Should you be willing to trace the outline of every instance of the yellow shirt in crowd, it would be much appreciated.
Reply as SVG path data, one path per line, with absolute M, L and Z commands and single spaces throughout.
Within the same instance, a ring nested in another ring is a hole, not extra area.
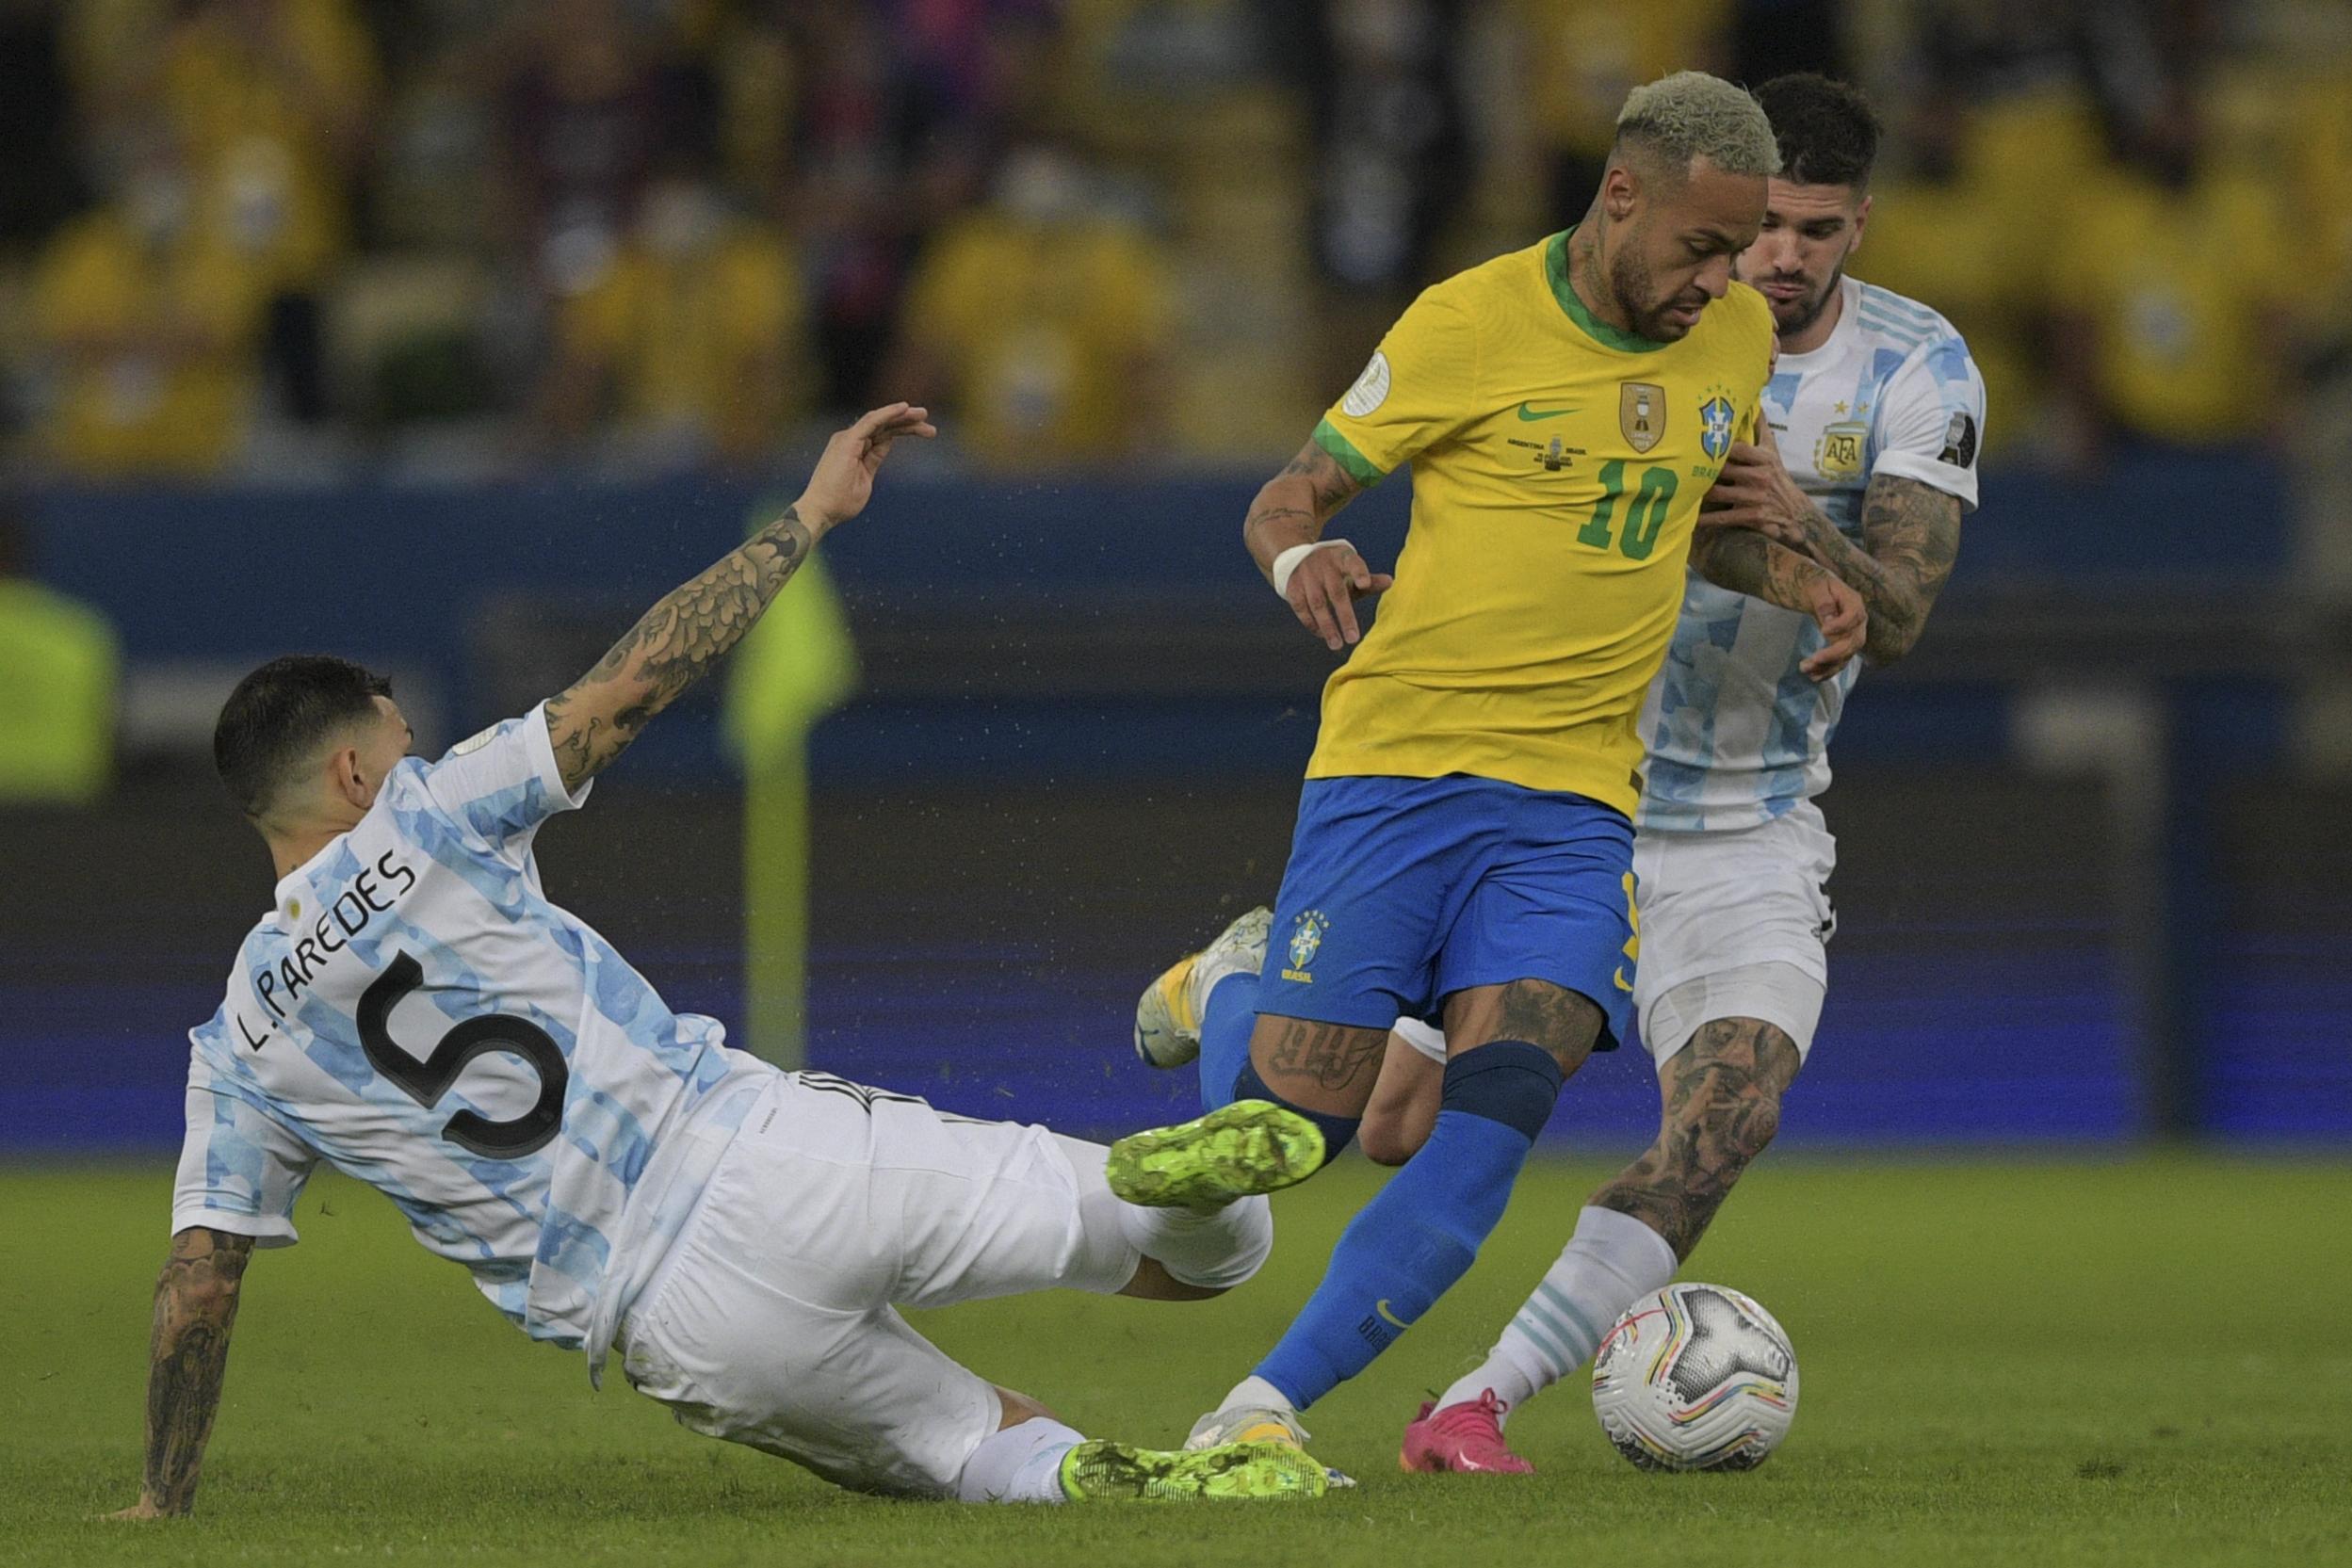
M 2199 444 L 2255 436 L 2270 428 L 2277 416 L 2276 391 L 2263 341 L 2267 319 L 2295 303 L 2297 283 L 2269 195 L 2259 186 L 2241 180 L 2205 180 L 2176 193 L 2133 174 L 2118 171 L 2074 193 L 2073 216 L 2052 262 L 2052 284 L 2059 299 L 2098 323 L 2100 380 L 2105 399 L 2126 428 L 2162 440 Z
M 1100 223 L 1029 224 L 985 210 L 957 221 L 941 236 L 912 282 L 903 312 L 909 336 L 945 359 L 955 389 L 956 433 L 983 461 L 1002 465 L 1102 461 L 1124 456 L 1134 413 L 1133 373 L 1164 347 L 1172 328 L 1172 302 L 1160 266 L 1143 239 L 1125 228 Z
M 2028 331 L 2043 297 L 2038 258 L 2025 265 L 2001 244 L 2000 202 L 1973 182 L 1895 184 L 1876 190 L 1862 246 L 1849 264 L 1849 274 L 1913 299 L 1929 301 L 1962 334 L 1986 385 L 1987 406 L 2012 410 L 2033 406 L 2038 390 Z M 1994 421 L 1984 435 L 1984 451 L 1996 452 L 2015 434 L 2016 421 Z
M 35 279 L 34 315 L 37 329 L 57 358 L 61 373 L 46 431 L 54 456 L 68 468 L 84 473 L 202 474 L 225 460 L 236 439 L 251 386 L 251 345 L 259 301 L 256 277 L 240 257 L 189 231 L 160 250 L 150 249 L 117 215 L 102 210 L 76 220 L 52 238 Z
M 562 323 L 568 348 L 616 370 L 624 417 L 649 424 L 689 422 L 704 429 L 722 451 L 747 455 L 779 437 L 785 417 L 802 401 L 791 395 L 807 378 L 795 377 L 802 328 L 802 287 L 788 248 L 780 234 L 747 225 L 706 250 L 672 258 L 633 243 L 593 286 L 565 306 Z
M 315 288 L 346 243 L 341 178 L 323 121 L 365 104 L 375 89 L 374 57 L 365 29 L 344 0 L 273 0 L 279 50 L 259 53 L 219 15 L 199 15 L 171 40 L 162 71 L 161 98 L 201 183 L 203 218 L 265 276 L 271 290 Z
M 1657 344 L 1598 322 L 1572 291 L 1565 234 L 1457 275 L 1425 291 L 1392 328 L 1362 377 L 1317 428 L 1315 440 L 1362 483 L 1411 462 L 1414 498 L 1408 536 L 1373 627 L 1324 688 L 1322 729 L 1307 776 L 1466 774 L 1590 798 L 1630 815 L 1640 795 L 1638 712 L 1677 624 L 1694 520 L 1732 441 L 1752 431 L 1770 365 L 1775 325 L 1762 296 L 1736 283 L 1679 343 Z
M 1631 89 L 1681 70 L 1707 65 L 1711 46 L 1728 22 L 1730 0 L 1518 0 L 1516 18 L 1526 45 L 1524 57 L 1531 118 L 1541 142 L 1547 147 L 1593 155 L 1605 154 L 1615 140 L 1615 117 Z

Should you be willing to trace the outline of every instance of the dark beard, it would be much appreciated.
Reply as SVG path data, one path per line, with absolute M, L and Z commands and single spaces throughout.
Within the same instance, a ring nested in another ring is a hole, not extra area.
M 1802 318 L 1791 323 L 1776 325 L 1776 334 L 1783 337 L 1802 334 L 1815 324 L 1825 310 L 1828 303 L 1841 286 L 1843 275 L 1843 265 L 1841 261 L 1834 270 L 1826 284 L 1813 299 L 1810 306 Z
M 1610 268 L 1609 281 L 1636 334 L 1654 342 L 1675 341 L 1678 333 L 1663 320 L 1673 301 L 1661 302 L 1645 309 L 1636 302 L 1650 299 L 1654 293 L 1654 281 L 1632 246 L 1629 246 Z

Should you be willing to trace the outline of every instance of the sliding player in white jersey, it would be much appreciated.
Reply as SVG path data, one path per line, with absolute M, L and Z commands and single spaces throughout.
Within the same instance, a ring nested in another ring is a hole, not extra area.
M 934 432 L 903 403 L 870 413 L 831 441 L 804 493 L 780 519 L 660 602 L 575 687 L 429 763 L 406 755 L 411 736 L 384 681 L 339 658 L 280 658 L 249 675 L 224 707 L 214 746 L 223 782 L 269 846 L 279 876 L 272 908 L 246 939 L 218 1014 L 195 1030 L 170 1257 L 157 1286 L 141 1500 L 119 1518 L 187 1513 L 218 1402 L 244 1271 L 254 1248 L 294 1243 L 295 1200 L 321 1160 L 387 1194 L 429 1250 L 464 1266 L 495 1306 L 531 1336 L 587 1352 L 592 1381 L 617 1342 L 625 1377 L 692 1430 L 792 1459 L 845 1487 L 972 1501 L 1320 1495 L 1327 1475 L 1292 1447 L 1238 1444 L 1206 1455 L 1156 1453 L 1084 1439 L 1030 1399 L 981 1381 L 917 1335 L 895 1309 L 1062 1286 L 1163 1300 L 1202 1300 L 1250 1277 L 1272 1245 L 1262 1196 L 1217 1209 L 1133 1208 L 1111 1194 L 1102 1148 L 1033 1127 L 973 1121 L 820 1073 L 786 1073 L 727 1045 L 715 1020 L 674 1012 L 595 931 L 546 898 L 531 853 L 538 827 L 585 800 L 592 779 L 747 631 L 828 529 L 860 511 L 894 439 Z
M 1500 1431 L 1508 1413 L 1586 1361 L 1625 1307 L 1674 1278 L 1743 1172 L 1776 1134 L 1781 1098 L 1809 1052 L 1825 996 L 1834 842 L 1813 800 L 1830 784 L 1826 750 L 1858 666 L 1816 683 L 1801 666 L 1821 641 L 1806 619 L 1713 585 L 1693 573 L 1670 655 L 1650 691 L 1641 727 L 1651 752 L 1634 849 L 1640 947 L 1634 992 L 1641 1034 L 1660 1072 L 1664 1111 L 1656 1143 L 1590 1198 L 1571 1241 L 1479 1367 L 1455 1381 L 1407 1427 L 1401 1458 L 1406 1469 L 1526 1473 Z M 1886 665 L 1909 652 L 1956 557 L 1962 514 L 1975 506 L 1984 388 L 1961 337 L 1932 309 L 1842 275 L 1867 222 L 1878 120 L 1856 89 L 1807 73 L 1776 79 L 1757 89 L 1780 144 L 1784 172 L 1771 182 L 1765 223 L 1740 273 L 1773 303 L 1780 351 L 1764 400 L 1770 437 L 1758 447 L 1734 446 L 1701 523 L 1776 539 L 1814 555 L 1861 594 L 1870 615 L 1865 657 Z M 1427 1134 L 1444 1054 L 1443 1037 L 1416 1020 L 1401 1020 L 1362 1138 L 1373 1157 L 1403 1158 Z

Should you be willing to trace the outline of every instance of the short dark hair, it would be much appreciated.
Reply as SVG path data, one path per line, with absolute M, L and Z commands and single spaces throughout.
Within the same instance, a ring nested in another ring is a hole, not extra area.
M 1773 125 L 1782 162 L 1780 178 L 1794 185 L 1850 186 L 1857 192 L 1866 191 L 1884 126 L 1866 96 L 1855 87 L 1814 73 L 1796 73 L 1775 77 L 1754 91 Z
M 215 767 L 234 802 L 250 817 L 260 817 L 269 809 L 291 770 L 340 728 L 377 716 L 373 698 L 392 696 L 390 679 L 333 655 L 300 655 L 272 659 L 245 676 L 228 698 L 217 722 L 213 743 Z

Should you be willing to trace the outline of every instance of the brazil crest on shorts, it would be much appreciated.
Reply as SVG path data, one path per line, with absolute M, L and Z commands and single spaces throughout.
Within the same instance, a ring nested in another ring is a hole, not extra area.
M 1595 318 L 1569 284 L 1566 233 L 1457 275 L 1425 291 L 1390 330 L 1364 375 L 1318 427 L 1315 440 L 1360 483 L 1411 465 L 1412 525 L 1372 630 L 1328 683 L 1310 777 L 1468 775 L 1584 796 L 1630 814 L 1638 799 L 1643 753 L 1634 720 L 1677 624 L 1694 519 L 1734 439 L 1751 438 L 1770 364 L 1773 321 L 1762 297 L 1736 283 L 1680 342 L 1661 345 Z

